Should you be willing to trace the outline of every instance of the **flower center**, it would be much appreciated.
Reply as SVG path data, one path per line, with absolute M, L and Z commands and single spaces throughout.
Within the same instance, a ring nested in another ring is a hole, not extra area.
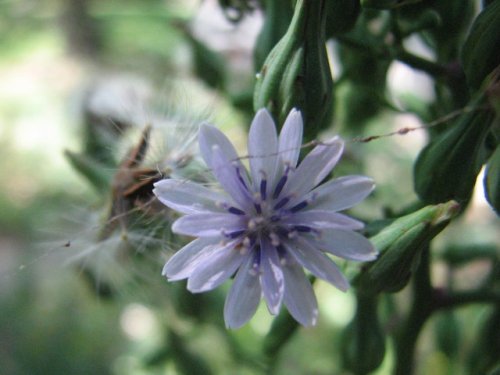
M 282 241 L 286 238 L 292 238 L 301 232 L 311 232 L 311 227 L 304 225 L 284 225 L 282 219 L 291 215 L 305 208 L 308 204 L 307 199 L 295 204 L 293 195 L 285 188 L 291 168 L 288 165 L 274 187 L 269 185 L 267 177 L 264 171 L 261 172 L 261 178 L 259 183 L 255 184 L 252 193 L 250 187 L 243 183 L 243 179 L 240 180 L 244 189 L 248 192 L 253 204 L 253 208 L 245 211 L 239 208 L 227 205 L 226 209 L 231 213 L 238 216 L 243 217 L 246 222 L 246 228 L 230 233 L 223 233 L 228 238 L 242 238 L 242 246 L 248 249 L 253 248 L 255 243 L 259 243 L 259 238 L 268 238 L 272 245 L 277 248 L 282 246 Z M 293 207 L 286 207 L 292 202 Z

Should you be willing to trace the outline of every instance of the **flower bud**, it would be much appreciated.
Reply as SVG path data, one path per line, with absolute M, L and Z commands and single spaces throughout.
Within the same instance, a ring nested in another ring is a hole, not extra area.
M 298 108 L 303 114 L 305 139 L 310 139 L 329 124 L 333 106 L 332 94 L 333 84 L 326 50 L 324 33 L 326 12 L 324 12 L 325 0 L 312 1 L 298 0 L 295 9 L 293 17 L 287 32 L 270 53 L 258 75 L 254 93 L 254 107 L 255 111 L 266 106 L 279 122 L 283 124 L 286 117 L 292 108 Z
M 494 1 L 483 9 L 481 13 L 477 16 L 463 45 L 461 58 L 468 85 L 473 89 L 478 89 L 481 85 L 483 81 L 500 63 L 500 55 L 497 48 L 500 44 L 500 2 Z
M 489 133 L 493 123 L 494 115 L 492 110 L 488 108 L 480 108 L 486 103 L 484 92 L 471 101 L 471 111 L 462 115 L 445 131 L 434 139 L 421 151 L 415 164 L 414 175 L 415 190 L 422 200 L 429 203 L 445 202 L 452 199 L 461 203 L 466 202 L 470 199 L 478 174 L 482 166 L 487 160 L 491 152 L 486 146 L 485 140 Z
M 483 179 L 486 199 L 499 216 L 500 214 L 500 64 L 487 79 L 489 83 L 486 90 L 488 98 L 488 101 L 495 113 L 495 118 L 493 122 L 491 134 L 488 140 L 489 140 L 492 145 L 493 153 L 486 166 L 485 174 L 484 181 Z
M 500 145 L 498 145 L 487 165 L 484 180 L 484 186 L 487 200 L 499 216 L 500 214 Z
M 397 292 L 406 286 L 419 261 L 421 252 L 431 239 L 437 235 L 450 221 L 458 213 L 459 207 L 456 202 L 451 201 L 446 203 L 433 206 L 427 206 L 411 214 L 399 218 L 376 235 L 370 239 L 380 254 L 378 259 L 368 264 L 355 279 L 354 283 L 362 293 L 369 295 L 385 292 Z

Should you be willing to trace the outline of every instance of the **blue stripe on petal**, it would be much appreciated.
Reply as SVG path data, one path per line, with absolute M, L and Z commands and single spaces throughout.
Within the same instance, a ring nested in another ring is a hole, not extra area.
M 258 271 L 254 268 L 255 258 L 255 252 L 250 252 L 243 264 L 238 271 L 225 302 L 224 311 L 224 316 L 226 327 L 233 329 L 239 328 L 247 322 L 254 314 L 258 307 L 261 296 L 261 289 Z
M 291 213 L 295 213 L 300 211 L 306 207 L 307 207 L 309 203 L 308 202 L 307 200 L 304 200 L 298 203 L 294 206 L 289 209 L 289 210 Z
M 288 178 L 288 169 L 287 169 L 277 183 L 277 184 L 273 192 L 273 199 L 277 199 L 286 183 Z
M 279 202 L 275 204 L 273 208 L 274 210 L 278 210 L 284 207 L 290 200 L 290 198 L 288 197 L 283 197 Z
M 245 215 L 245 212 L 235 207 L 231 206 L 227 208 L 227 210 L 228 212 L 236 215 Z
M 260 193 L 262 201 L 267 199 L 267 181 L 266 179 L 262 179 L 260 185 Z

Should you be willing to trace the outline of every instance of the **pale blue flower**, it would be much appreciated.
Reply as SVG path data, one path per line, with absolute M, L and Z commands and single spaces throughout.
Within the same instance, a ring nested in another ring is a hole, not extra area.
M 364 237 L 355 231 L 363 228 L 363 223 L 337 212 L 350 208 L 364 199 L 374 188 L 372 179 L 362 176 L 348 176 L 332 179 L 319 186 L 340 159 L 343 149 L 343 141 L 337 137 L 317 146 L 297 165 L 301 147 L 303 127 L 300 113 L 292 109 L 278 138 L 274 122 L 267 110 L 261 109 L 256 115 L 250 128 L 248 146 L 250 174 L 241 162 L 233 146 L 223 133 L 211 125 L 202 125 L 199 134 L 199 143 L 202 156 L 224 191 L 215 191 L 194 182 L 166 179 L 156 183 L 154 192 L 161 202 L 184 215 L 174 222 L 172 229 L 176 233 L 197 237 L 174 255 L 165 265 L 163 273 L 170 281 L 188 279 L 187 288 L 194 293 L 212 290 L 234 275 L 233 283 L 225 302 L 224 315 L 226 325 L 231 328 L 241 327 L 253 316 L 263 295 L 271 314 L 277 314 L 283 302 L 295 320 L 306 326 L 315 324 L 318 312 L 316 297 L 303 269 L 345 291 L 350 285 L 337 266 L 327 254 L 354 261 L 372 261 L 376 255 L 373 245 Z

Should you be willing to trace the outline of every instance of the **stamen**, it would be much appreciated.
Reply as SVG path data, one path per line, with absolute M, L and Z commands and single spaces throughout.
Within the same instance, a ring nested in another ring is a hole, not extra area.
M 259 267 L 258 263 L 254 263 L 252 266 L 252 267 L 249 271 L 250 275 L 255 276 L 257 276 L 259 273 Z
M 230 233 L 223 231 L 223 235 L 228 238 L 233 239 L 240 237 L 244 232 L 245 234 L 245 230 L 238 230 L 240 231 L 228 232 Z
M 302 225 L 297 225 L 293 227 L 295 228 L 294 229 L 299 232 L 311 232 L 312 230 L 312 228 L 308 226 Z
M 244 255 L 249 251 L 248 247 L 244 246 L 244 243 L 242 247 L 240 243 L 239 250 L 240 255 Z
M 229 212 L 236 215 L 245 215 L 245 212 L 238 208 L 231 206 L 227 208 L 228 212 Z
M 257 214 L 261 214 L 262 212 L 261 205 L 257 203 L 254 203 L 254 206 L 256 210 Z
M 281 259 L 282 258 L 286 256 L 286 250 L 284 246 L 280 244 L 280 245 L 276 247 L 277 253 L 278 251 L 278 255 Z
M 280 262 L 281 265 L 284 266 L 288 264 L 286 250 L 284 246 L 280 244 L 280 245 L 276 247 L 276 248 Z
M 263 211 L 264 212 L 268 212 L 269 210 L 269 203 L 267 201 L 263 201 L 262 203 L 261 201 L 261 207 Z
M 274 228 L 274 232 L 275 232 L 282 238 L 286 238 L 290 232 L 286 227 L 282 226 L 279 226 Z
M 306 200 L 304 200 L 296 205 L 290 209 L 290 212 L 294 213 L 298 211 L 299 211 L 304 208 L 308 205 L 308 201 Z
M 253 231 L 257 227 L 257 223 L 256 220 L 252 219 L 249 220 L 247 225 L 248 229 Z
M 247 249 L 249 249 L 251 245 L 251 241 L 249 237 L 245 237 L 242 242 L 243 246 Z
M 290 198 L 289 197 L 285 197 L 279 201 L 273 208 L 275 210 L 277 210 L 281 208 L 287 204 L 289 202 Z
M 239 181 L 246 190 L 248 191 L 248 188 L 241 174 L 241 172 L 240 168 L 236 165 L 235 164 L 236 173 Z
M 267 185 L 267 181 L 266 179 L 262 179 L 261 181 L 260 188 L 260 192 L 261 198 L 262 200 L 266 200 L 267 195 L 266 193 Z
M 254 276 L 257 276 L 260 272 L 260 248 L 257 253 L 255 255 L 253 261 L 252 267 L 250 271 L 250 274 Z
M 277 184 L 273 193 L 273 199 L 277 199 L 277 198 L 281 192 L 284 186 L 287 181 L 288 175 L 290 168 L 288 165 L 285 170 L 284 174 L 280 179 Z
M 270 240 L 271 238 L 271 243 L 274 247 L 278 247 L 280 244 L 280 238 L 276 233 L 272 232 L 269 234 Z

